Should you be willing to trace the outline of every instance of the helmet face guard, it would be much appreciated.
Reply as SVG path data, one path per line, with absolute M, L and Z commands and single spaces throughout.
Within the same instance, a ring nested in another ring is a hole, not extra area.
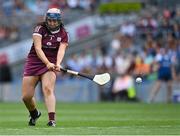
M 45 21 L 46 27 L 51 31 L 55 31 L 59 30 L 61 23 L 61 13 L 59 9 L 53 8 L 51 9 L 49 9 L 46 14 Z M 52 28 L 50 25 L 49 27 L 48 20 L 55 20 L 59 23 L 58 24 L 57 26 Z

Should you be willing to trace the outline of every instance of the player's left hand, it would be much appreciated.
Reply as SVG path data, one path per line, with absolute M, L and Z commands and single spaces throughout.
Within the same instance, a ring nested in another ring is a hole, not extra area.
M 60 67 L 61 68 L 63 67 L 61 65 L 57 65 L 56 63 L 55 68 L 56 71 L 60 71 Z

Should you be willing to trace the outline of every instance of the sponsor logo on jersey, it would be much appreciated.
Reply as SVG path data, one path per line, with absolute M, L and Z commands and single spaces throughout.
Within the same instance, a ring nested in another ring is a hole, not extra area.
M 57 37 L 57 41 L 60 42 L 61 41 L 61 37 Z
M 47 45 L 50 46 L 53 44 L 51 42 L 47 42 Z

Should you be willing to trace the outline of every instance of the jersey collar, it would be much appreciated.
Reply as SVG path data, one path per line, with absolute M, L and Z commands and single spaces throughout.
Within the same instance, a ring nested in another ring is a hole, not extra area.
M 52 35 L 53 34 L 57 33 L 61 30 L 59 29 L 55 31 L 51 31 Z

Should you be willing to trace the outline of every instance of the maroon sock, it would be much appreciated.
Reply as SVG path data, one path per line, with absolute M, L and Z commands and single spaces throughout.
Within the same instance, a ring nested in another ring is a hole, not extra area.
M 49 120 L 50 121 L 51 120 L 55 121 L 55 112 L 50 112 L 49 114 L 48 112 Z

